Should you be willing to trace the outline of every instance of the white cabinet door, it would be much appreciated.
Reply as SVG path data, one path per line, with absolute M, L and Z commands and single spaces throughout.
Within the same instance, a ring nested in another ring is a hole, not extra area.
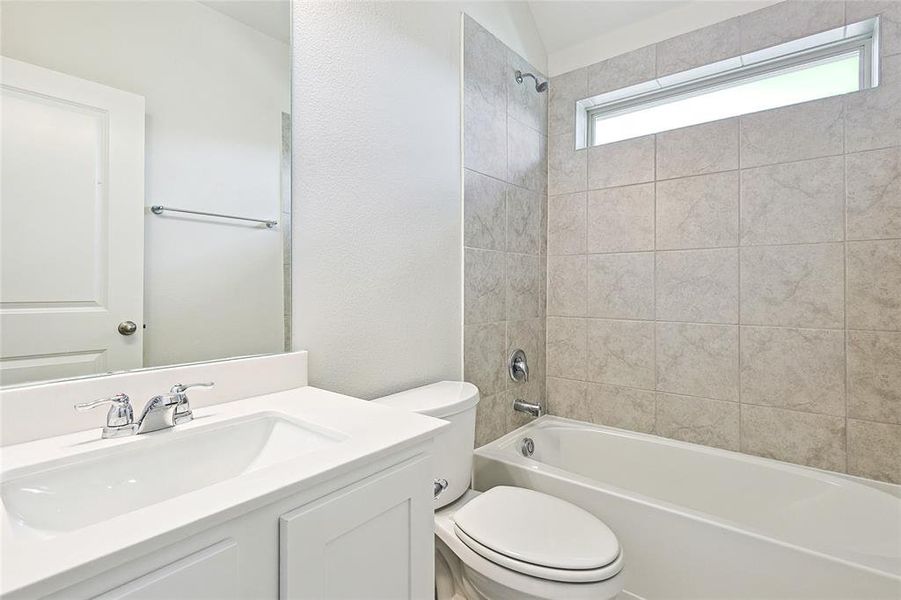
M 214 545 L 192 554 L 96 597 L 100 600 L 222 600 L 237 599 L 239 565 L 238 544 L 233 540 L 224 540 Z
M 280 522 L 280 597 L 284 599 L 332 600 L 337 599 L 359 600 L 429 598 L 434 594 L 433 504 L 431 496 L 431 458 L 422 457 L 387 470 L 282 516 Z
M 1 57 L 0 127 L 0 303 L 0 382 L 7 384 L 142 367 L 143 277 L 143 249 L 144 97 L 15 60 Z M 136 322 L 138 331 L 126 337 L 117 332 L 119 322 Z

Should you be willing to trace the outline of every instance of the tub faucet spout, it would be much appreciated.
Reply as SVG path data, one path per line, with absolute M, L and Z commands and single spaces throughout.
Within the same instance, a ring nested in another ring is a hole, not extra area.
M 522 400 L 516 399 L 513 404 L 514 411 L 527 413 L 533 417 L 540 417 L 542 413 L 541 405 L 538 403 L 529 403 Z

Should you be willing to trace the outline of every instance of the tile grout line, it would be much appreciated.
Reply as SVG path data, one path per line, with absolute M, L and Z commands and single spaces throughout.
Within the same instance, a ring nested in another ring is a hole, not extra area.
M 687 393 L 664 390 L 660 390 L 631 386 L 620 383 L 613 383 L 604 381 L 585 380 L 551 374 L 548 378 L 589 385 L 599 385 L 652 394 L 656 395 L 660 394 L 684 397 L 738 405 L 739 401 Z M 745 402 L 746 405 L 767 409 L 805 415 L 819 416 L 844 420 L 843 415 L 825 412 L 808 411 L 786 406 Z M 901 423 L 862 418 L 853 418 L 852 420 L 885 425 L 901 425 Z
M 737 251 L 737 261 L 738 295 L 737 299 L 738 317 L 738 370 L 736 374 L 738 390 L 738 450 L 743 451 L 742 398 L 742 383 L 741 379 L 742 367 L 742 352 L 741 341 L 742 337 L 741 320 L 741 299 L 742 295 L 741 274 L 741 268 L 742 206 L 742 189 L 743 191 L 741 164 L 741 141 L 742 119 L 738 119 L 737 128 L 737 149 L 739 170 L 738 175 L 738 204 L 737 209 L 738 229 L 737 234 L 739 247 Z
M 847 103 L 843 100 L 842 122 L 843 178 L 842 212 L 843 220 L 843 259 L 842 263 L 843 271 L 843 283 L 842 287 L 843 295 L 843 354 L 844 414 L 844 472 L 848 473 L 848 455 L 849 451 L 848 436 L 848 409 L 849 395 L 848 372 L 848 329 L 847 325 L 848 301 L 848 279 L 847 275 L 848 267 L 848 204 L 847 200 L 848 192 L 848 176 L 847 163 L 848 159 L 846 143 L 847 127 L 846 119 L 847 109 Z M 845 13 L 847 13 L 847 8 L 845 4 Z
M 657 258 L 658 254 L 657 241 L 657 211 L 658 193 L 657 170 L 658 140 L 658 136 L 654 134 L 654 239 L 654 267 L 652 284 L 653 288 L 653 322 L 652 332 L 654 375 L 654 430 L 655 434 L 659 430 L 658 419 L 659 412 L 658 373 L 657 330 L 658 326 L 657 303 L 657 294 L 658 290 L 657 281 Z M 656 72 L 656 45 L 655 47 L 655 74 Z

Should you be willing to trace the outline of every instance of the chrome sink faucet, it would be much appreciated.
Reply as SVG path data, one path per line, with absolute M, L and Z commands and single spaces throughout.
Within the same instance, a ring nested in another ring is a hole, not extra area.
M 88 410 L 100 405 L 111 404 L 106 425 L 103 429 L 102 439 L 141 434 L 168 428 L 191 421 L 193 416 L 186 392 L 190 388 L 199 387 L 210 388 L 214 386 L 213 382 L 184 385 L 175 384 L 168 393 L 157 395 L 150 399 L 143 409 L 137 424 L 134 420 L 133 409 L 128 396 L 122 392 L 111 397 L 74 405 L 75 409 L 81 411 Z

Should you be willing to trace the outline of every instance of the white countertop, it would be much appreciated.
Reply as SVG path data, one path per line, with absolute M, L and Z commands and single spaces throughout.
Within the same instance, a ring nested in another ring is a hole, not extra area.
M 448 423 L 443 421 L 310 387 L 296 389 L 195 409 L 193 421 L 168 430 L 116 439 L 100 439 L 100 429 L 91 430 L 4 447 L 0 451 L 0 479 L 6 481 L 22 469 L 45 461 L 76 460 L 83 454 L 133 444 L 156 443 L 168 436 L 186 435 L 195 429 L 237 418 L 263 413 L 274 413 L 325 431 L 335 431 L 346 436 L 342 441 L 278 463 L 118 516 L 78 529 L 46 536 L 13 523 L 4 505 L 0 509 L 0 525 L 2 529 L 2 563 L 0 567 L 0 594 L 7 594 L 59 575 L 153 540 L 156 547 L 226 521 L 245 512 L 301 491 L 432 437 Z

